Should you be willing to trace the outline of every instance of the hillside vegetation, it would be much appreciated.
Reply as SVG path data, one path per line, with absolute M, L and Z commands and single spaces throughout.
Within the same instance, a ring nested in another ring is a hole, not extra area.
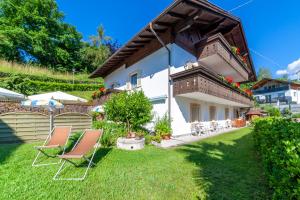
M 73 78 L 73 74 L 68 72 L 56 72 L 44 67 L 40 67 L 29 65 L 13 64 L 2 60 L 0 63 L 0 87 L 12 90 L 27 95 L 37 94 L 39 93 L 55 91 L 61 91 L 76 95 L 87 99 L 91 99 L 91 94 L 96 90 L 103 85 L 103 81 L 101 78 L 95 79 L 88 79 L 89 74 L 85 73 L 75 73 Z

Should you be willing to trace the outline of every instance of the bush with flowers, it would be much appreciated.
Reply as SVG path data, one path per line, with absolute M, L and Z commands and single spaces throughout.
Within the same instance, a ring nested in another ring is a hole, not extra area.
M 98 99 L 99 98 L 106 93 L 107 89 L 104 87 L 100 87 L 98 90 L 93 93 L 92 98 L 93 99 Z
M 241 93 L 245 93 L 246 94 L 250 97 L 252 97 L 252 95 L 253 95 L 251 90 L 247 88 L 245 89 L 241 89 L 241 86 L 239 82 L 234 82 L 233 78 L 230 76 L 225 76 L 227 77 L 221 76 L 220 75 L 221 80 L 232 87 L 238 89 Z

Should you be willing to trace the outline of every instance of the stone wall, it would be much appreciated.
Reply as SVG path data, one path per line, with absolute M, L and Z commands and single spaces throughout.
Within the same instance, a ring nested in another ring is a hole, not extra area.
M 48 110 L 43 108 L 38 108 L 22 107 L 20 102 L 6 101 L 0 101 L 0 114 L 11 112 L 37 112 L 41 113 L 48 114 Z M 64 104 L 64 108 L 62 109 L 56 109 L 54 112 L 55 116 L 57 114 L 72 112 L 84 113 L 88 113 L 94 106 L 93 104 Z

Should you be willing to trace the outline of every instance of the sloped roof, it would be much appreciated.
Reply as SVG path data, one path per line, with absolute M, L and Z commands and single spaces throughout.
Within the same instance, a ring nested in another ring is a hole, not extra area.
M 151 23 L 153 24 L 153 28 L 166 44 L 174 42 L 185 49 L 186 45 L 176 41 L 175 35 L 177 34 L 186 32 L 193 28 L 201 31 L 207 36 L 219 33 L 227 34 L 226 40 L 233 46 L 238 46 L 241 50 L 248 58 L 248 65 L 250 68 L 252 80 L 256 80 L 255 71 L 247 44 L 240 19 L 205 0 L 176 0 L 168 7 L 156 18 Z M 90 76 L 91 78 L 100 77 L 104 77 L 106 76 L 116 69 L 122 66 L 129 66 L 133 64 L 153 52 L 161 48 L 161 45 L 152 33 L 148 24 L 130 40 L 109 58 L 108 58 L 104 64 L 93 72 Z
M 289 81 L 274 79 L 269 78 L 265 78 L 259 81 L 250 88 L 253 90 L 255 90 L 259 88 L 264 86 L 266 83 L 270 82 L 274 82 L 286 84 L 291 84 L 291 86 L 298 87 L 300 88 L 300 83 L 297 83 Z

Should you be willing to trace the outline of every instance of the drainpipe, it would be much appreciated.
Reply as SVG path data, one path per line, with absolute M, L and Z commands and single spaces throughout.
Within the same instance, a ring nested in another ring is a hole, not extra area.
M 171 60 L 171 51 L 167 46 L 157 34 L 153 28 L 152 23 L 152 21 L 149 25 L 151 31 L 160 43 L 168 52 L 168 116 L 170 124 L 171 124 L 171 81 L 170 76 Z

